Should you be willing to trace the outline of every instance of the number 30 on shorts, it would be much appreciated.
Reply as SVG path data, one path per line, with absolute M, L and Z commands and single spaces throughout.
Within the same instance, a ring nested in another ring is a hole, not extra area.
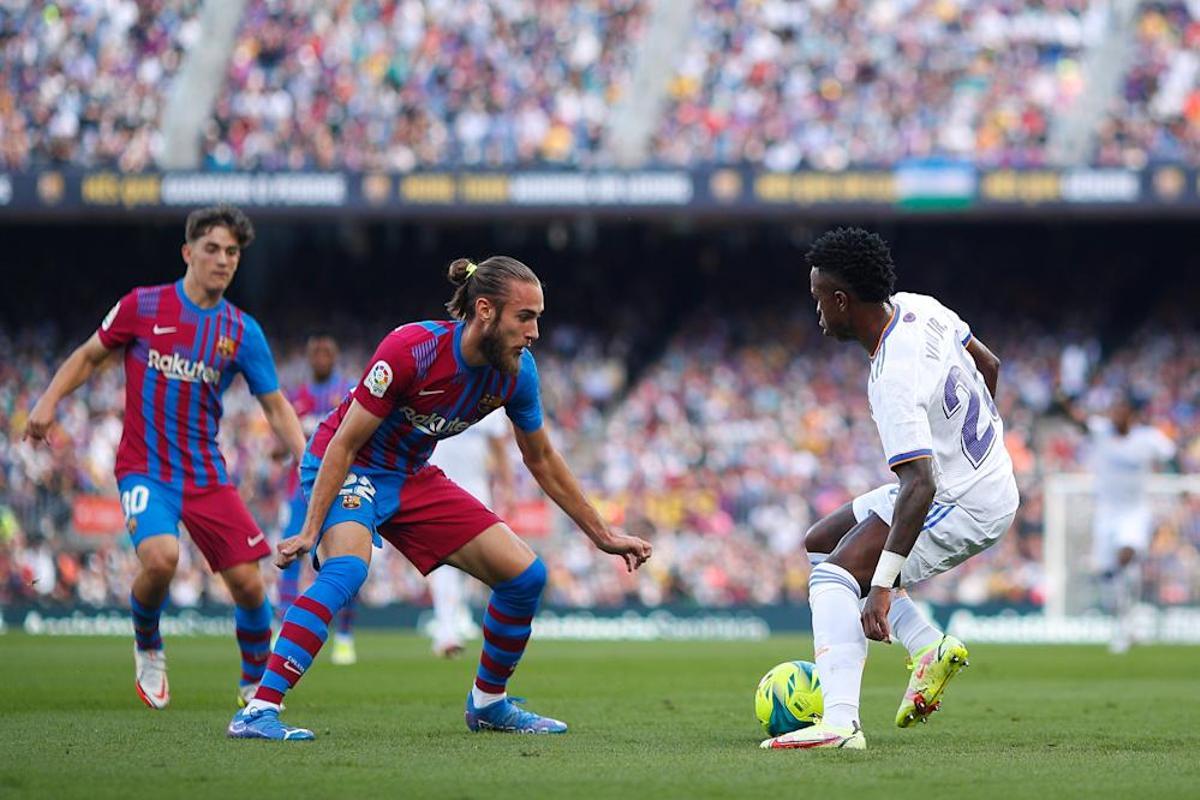
M 127 520 L 145 511 L 148 505 L 149 499 L 149 491 L 147 487 L 143 485 L 137 485 L 121 494 L 121 505 L 125 516 Z

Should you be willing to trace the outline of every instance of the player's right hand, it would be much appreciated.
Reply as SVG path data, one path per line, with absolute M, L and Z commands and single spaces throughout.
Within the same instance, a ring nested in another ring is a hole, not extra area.
M 23 440 L 31 439 L 35 442 L 48 442 L 49 433 L 55 422 L 55 418 L 53 405 L 44 403 L 41 398 L 31 411 L 29 415 L 23 435 Z
M 639 537 L 620 533 L 613 533 L 607 541 L 598 544 L 599 548 L 607 553 L 622 556 L 630 573 L 631 573 L 652 556 L 652 545 L 647 541 Z
M 277 546 L 277 555 L 274 561 L 275 565 L 282 570 L 311 550 L 315 541 L 315 536 L 308 536 L 303 532 L 295 536 L 282 540 Z

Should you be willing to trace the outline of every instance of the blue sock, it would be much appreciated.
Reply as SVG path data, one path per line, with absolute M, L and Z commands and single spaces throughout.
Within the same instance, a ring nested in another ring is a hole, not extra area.
M 287 611 L 276 645 L 267 662 L 266 670 L 254 699 L 279 705 L 286 693 L 300 678 L 309 667 L 326 639 L 329 625 L 337 611 L 355 596 L 368 574 L 368 564 L 358 556 L 340 556 L 324 561 L 314 582 Z
M 160 616 L 166 602 L 156 607 L 147 606 L 140 603 L 131 591 L 130 596 L 130 601 L 136 645 L 138 650 L 160 650 L 164 647 L 159 629 Z
M 303 559 L 297 559 L 282 570 L 277 589 L 278 597 L 278 607 L 276 611 L 281 625 L 284 616 L 299 594 L 299 585 L 302 563 Z
M 547 579 L 547 570 L 540 558 L 536 558 L 525 571 L 515 578 L 495 584 L 483 622 L 484 641 L 474 686 L 484 693 L 497 694 L 506 692 L 506 686 L 525 650 L 531 631 L 531 624 Z
M 236 635 L 241 654 L 241 685 L 258 683 L 262 678 L 270 650 L 272 610 L 269 602 L 264 601 L 258 608 L 252 609 L 236 606 L 234 611 Z

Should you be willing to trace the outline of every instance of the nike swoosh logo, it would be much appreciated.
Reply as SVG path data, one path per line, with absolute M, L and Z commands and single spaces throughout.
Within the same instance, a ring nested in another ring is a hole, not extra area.
M 442 394 L 447 390 L 421 390 L 418 392 L 418 396 L 424 396 Z
M 264 540 L 264 535 L 265 534 L 261 533 L 254 537 L 248 537 L 246 540 L 248 546 L 253 547 L 255 546 Z
M 153 334 L 158 335 L 176 332 L 177 328 L 173 326 L 169 327 L 161 327 L 157 325 L 153 325 Z
M 156 699 L 161 701 L 165 699 L 167 695 L 167 683 L 164 677 L 161 687 L 159 691 L 153 695 Z
M 283 667 L 287 670 L 299 676 L 303 676 L 303 672 L 294 665 L 290 661 L 284 660 Z

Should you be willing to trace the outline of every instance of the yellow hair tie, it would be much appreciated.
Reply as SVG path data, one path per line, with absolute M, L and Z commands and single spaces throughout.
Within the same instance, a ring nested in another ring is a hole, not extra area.
M 466 278 L 469 279 L 474 273 L 477 269 L 477 266 L 474 262 L 468 261 L 468 264 L 466 268 Z

